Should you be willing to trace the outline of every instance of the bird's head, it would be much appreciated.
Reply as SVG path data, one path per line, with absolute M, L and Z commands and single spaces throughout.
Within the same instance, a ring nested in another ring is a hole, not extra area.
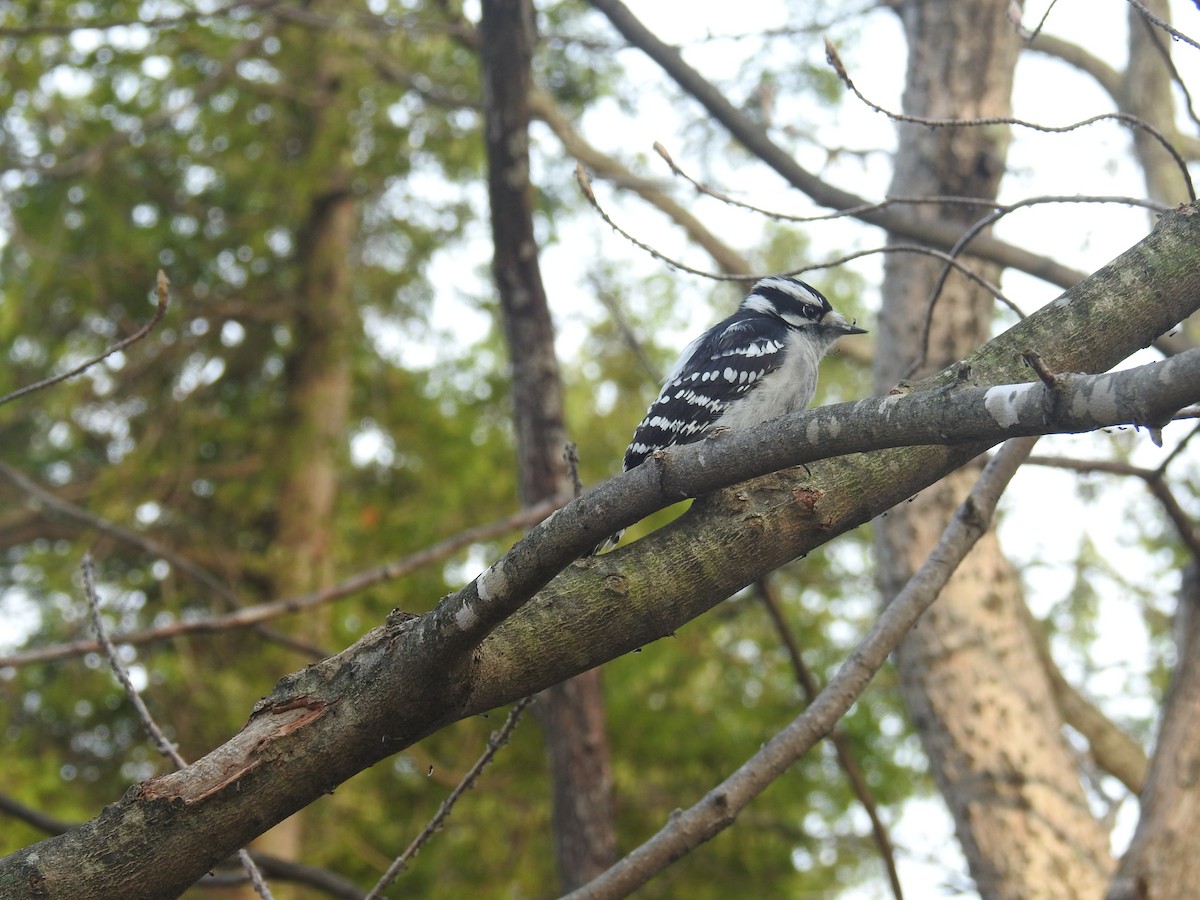
M 742 303 L 742 308 L 777 317 L 790 327 L 799 330 L 812 329 L 826 337 L 829 342 L 843 335 L 867 333 L 865 329 L 859 327 L 834 310 L 826 297 L 813 287 L 798 279 L 782 276 L 770 276 L 757 282 Z

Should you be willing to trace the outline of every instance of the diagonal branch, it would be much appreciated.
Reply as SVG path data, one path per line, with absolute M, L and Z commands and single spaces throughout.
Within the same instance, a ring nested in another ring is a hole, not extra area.
M 1031 449 L 1035 438 L 1011 441 L 992 459 L 944 532 L 935 550 L 890 604 L 818 697 L 795 720 L 731 775 L 688 810 L 675 812 L 665 827 L 598 878 L 568 895 L 564 900 L 613 900 L 627 896 L 677 859 L 732 825 L 738 813 L 824 736 L 849 709 L 921 614 L 931 605 L 966 554 L 988 528 L 999 497 Z
M 0 406 L 37 391 L 54 385 L 78 375 L 107 358 L 141 340 L 158 324 L 166 313 L 169 299 L 169 282 L 164 272 L 160 269 L 157 274 L 156 287 L 156 308 L 153 317 L 132 334 L 116 342 L 97 355 L 88 359 L 67 371 L 23 387 L 0 397 Z
M 895 900 L 903 900 L 903 891 L 896 864 L 894 848 L 887 827 L 880 816 L 875 799 L 849 744 L 846 733 L 840 727 L 832 727 L 827 736 L 834 749 L 839 765 L 843 770 L 851 789 L 870 821 L 873 837 L 879 852 Z M 804 661 L 799 644 L 785 617 L 769 576 L 764 576 L 756 585 L 761 598 L 786 650 L 796 677 L 809 704 L 815 701 L 820 692 L 817 682 Z
M 1200 528 L 1182 507 L 1165 479 L 1165 465 L 1153 470 L 1138 467 L 1122 462 L 1098 460 L 1083 460 L 1048 457 L 1035 457 L 1030 460 L 1031 464 L 1082 472 L 1101 472 L 1112 474 L 1133 476 L 1142 480 L 1150 492 L 1160 504 L 1164 512 L 1175 527 L 1182 541 L 1196 562 L 1200 565 Z
M 1141 794 L 1149 764 L 1145 750 L 1125 731 L 1114 722 L 1066 678 L 1053 658 L 1043 628 L 1026 606 L 1022 603 L 1021 612 L 1027 632 L 1033 642 L 1048 680 L 1063 721 L 1080 733 L 1087 742 L 1097 766 L 1119 780 L 1134 794 Z
M 110 668 L 123 688 L 147 734 L 160 754 L 167 757 L 179 769 L 185 768 L 187 764 L 175 745 L 167 737 L 151 714 L 130 676 L 107 632 L 100 610 L 100 598 L 96 587 L 94 561 L 89 552 L 83 559 L 81 569 L 85 596 L 93 629 L 109 663 Z M 246 850 L 238 849 L 238 857 L 256 892 L 265 900 L 272 900 L 272 895 L 257 867 Z M 160 286 L 163 280 L 160 272 Z
M 683 229 L 691 240 L 703 248 L 726 274 L 748 274 L 752 268 L 747 260 L 708 229 L 698 217 L 663 190 L 658 182 L 639 177 L 627 169 L 619 160 L 600 151 L 585 141 L 573 127 L 549 94 L 539 89 L 530 93 L 530 112 L 539 118 L 550 128 L 564 148 L 573 158 L 600 177 L 623 189 L 633 193 L 656 208 Z
M 403 872 L 434 833 L 440 830 L 456 804 L 467 791 L 472 789 L 484 769 L 493 761 L 495 754 L 507 744 L 515 728 L 533 697 L 526 697 L 514 705 L 500 729 L 490 736 L 485 750 L 442 803 L 433 817 L 403 852 L 396 858 L 364 900 L 378 900 L 384 890 Z
M 210 590 L 228 601 L 235 602 L 236 596 L 213 573 L 165 545 L 128 528 L 100 517 L 44 488 L 19 470 L 0 460 L 0 477 L 5 478 L 25 494 L 31 507 L 79 523 L 137 548 L 153 556 L 160 557 L 203 584 Z M 91 652 L 99 648 L 93 644 Z

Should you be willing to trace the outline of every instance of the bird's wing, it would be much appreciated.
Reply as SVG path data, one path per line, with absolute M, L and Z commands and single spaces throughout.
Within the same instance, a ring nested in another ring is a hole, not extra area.
M 786 340 L 778 325 L 768 320 L 757 318 L 719 324 L 689 344 L 669 374 L 660 393 L 637 428 L 625 456 L 624 467 L 627 472 L 657 450 L 697 440 L 718 420 L 730 403 L 754 390 L 764 376 L 782 364 Z

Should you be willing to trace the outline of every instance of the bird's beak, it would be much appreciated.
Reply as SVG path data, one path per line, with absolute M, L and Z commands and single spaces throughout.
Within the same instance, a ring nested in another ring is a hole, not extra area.
M 835 311 L 825 315 L 821 324 L 844 335 L 861 334 L 869 333 L 866 329 L 859 327 L 845 318 L 843 315 Z

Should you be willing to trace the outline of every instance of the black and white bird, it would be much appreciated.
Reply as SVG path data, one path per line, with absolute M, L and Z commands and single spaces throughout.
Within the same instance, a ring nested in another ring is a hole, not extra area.
M 867 333 L 837 312 L 819 291 L 798 279 L 772 275 L 757 282 L 734 314 L 712 327 L 688 345 L 665 380 L 662 390 L 637 428 L 625 454 L 623 468 L 627 472 L 657 451 L 698 440 L 714 428 L 744 429 L 806 408 L 815 392 L 819 362 L 836 339 L 844 335 Z M 609 537 L 592 552 L 598 552 L 616 545 L 624 532 Z

